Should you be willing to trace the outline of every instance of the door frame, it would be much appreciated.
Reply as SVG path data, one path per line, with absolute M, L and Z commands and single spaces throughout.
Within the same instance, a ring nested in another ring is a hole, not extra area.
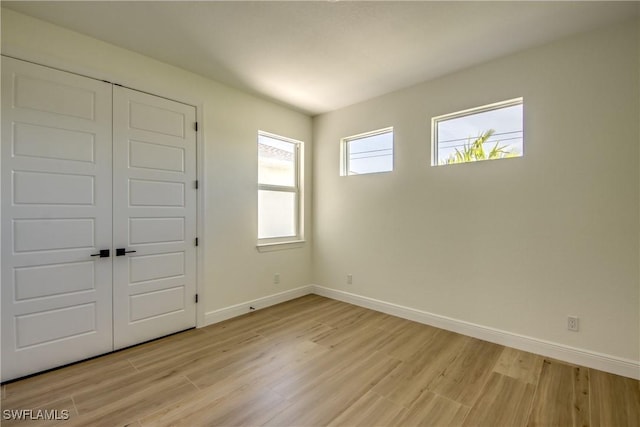
M 196 234 L 198 238 L 198 245 L 196 249 L 196 290 L 199 300 L 196 306 L 196 328 L 206 326 L 205 319 L 205 306 L 206 296 L 204 286 L 205 281 L 204 256 L 206 250 L 205 227 L 206 199 L 204 195 L 206 191 L 206 181 L 205 143 L 204 102 L 201 98 L 190 97 L 161 90 L 156 91 L 157 88 L 140 86 L 141 81 L 129 77 L 125 78 L 115 76 L 111 73 L 75 65 L 47 55 L 33 55 L 26 52 L 16 52 L 19 54 L 0 54 L 7 57 L 55 69 L 61 71 L 105 82 L 192 106 L 196 109 L 196 119 L 198 126 L 196 133 L 196 177 L 199 185 L 196 197 Z

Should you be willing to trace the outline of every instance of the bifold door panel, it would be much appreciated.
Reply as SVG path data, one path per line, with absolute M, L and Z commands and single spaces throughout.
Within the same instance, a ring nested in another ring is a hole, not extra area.
M 195 326 L 195 249 L 193 245 L 196 212 L 195 179 L 195 108 L 88 78 L 9 58 L 2 58 L 2 377 L 4 381 L 93 356 Z M 123 254 L 116 257 L 116 249 L 123 249 Z
M 196 252 L 194 240 L 196 234 L 195 211 L 196 200 L 195 177 L 195 111 L 194 107 L 120 87 L 114 87 L 113 99 L 114 105 L 114 187 L 113 209 L 114 213 L 114 247 L 134 251 L 114 258 L 114 346 L 116 349 L 195 326 Z
M 109 248 L 112 243 L 112 88 L 110 84 L 3 57 L 2 69 L 2 379 L 6 380 L 110 351 L 112 347 L 112 258 L 95 259 L 90 255 L 100 248 Z

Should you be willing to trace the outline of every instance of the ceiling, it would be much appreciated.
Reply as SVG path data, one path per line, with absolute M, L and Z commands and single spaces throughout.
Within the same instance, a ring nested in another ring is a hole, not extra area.
M 395 1 L 360 2 L 326 1 L 275 2 L 265 1 L 176 1 L 100 2 L 88 1 L 2 2 L 2 6 L 70 29 L 180 67 L 237 88 L 284 104 L 311 115 L 333 110 L 468 67 L 501 56 L 548 42 L 561 37 L 639 16 L 640 2 L 504 2 L 455 1 L 451 2 Z

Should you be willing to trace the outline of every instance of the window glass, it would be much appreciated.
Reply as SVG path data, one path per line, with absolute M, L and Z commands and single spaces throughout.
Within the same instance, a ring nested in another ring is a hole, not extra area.
M 393 170 L 393 130 L 389 128 L 343 139 L 342 143 L 343 147 L 342 157 L 342 175 L 355 175 L 384 172 L 388 172 Z
M 433 154 L 432 165 L 441 165 L 518 157 L 523 156 L 523 103 L 521 98 L 513 100 L 434 118 L 431 123 L 434 129 Z
M 264 135 L 260 135 L 258 141 L 258 147 L 259 173 L 258 175 L 259 183 L 264 184 L 291 186 L 295 185 L 296 174 L 294 156 L 295 158 L 295 144 Z
M 259 190 L 258 207 L 259 215 L 258 219 L 259 239 L 281 237 L 292 237 L 296 235 L 295 213 L 296 205 L 296 194 L 289 192 Z
M 259 131 L 258 138 L 258 238 L 260 244 L 268 244 L 292 241 L 301 239 L 300 212 L 300 202 L 301 198 L 300 183 L 300 152 L 301 142 Z

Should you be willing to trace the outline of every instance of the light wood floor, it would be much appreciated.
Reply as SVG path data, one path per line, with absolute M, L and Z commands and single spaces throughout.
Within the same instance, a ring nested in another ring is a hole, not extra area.
M 317 296 L 310 295 L 215 325 L 183 333 L 3 386 L 2 409 L 69 409 L 71 418 L 63 425 L 112 426 L 130 425 L 239 426 L 478 426 L 640 426 L 640 386 L 638 381 L 552 360 Z M 54 425 L 54 421 L 39 421 L 41 425 Z M 2 425 L 25 424 L 4 421 Z

